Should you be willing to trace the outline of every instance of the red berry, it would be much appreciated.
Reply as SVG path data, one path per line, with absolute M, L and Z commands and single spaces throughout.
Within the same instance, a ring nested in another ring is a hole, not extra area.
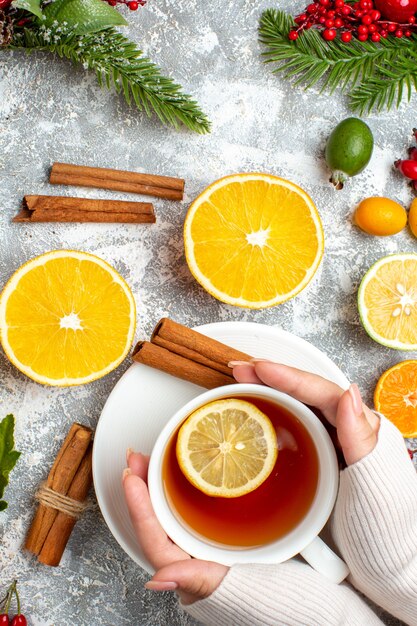
M 345 43 L 349 43 L 352 39 L 352 33 L 348 31 L 346 31 L 341 34 L 341 40 Z
M 328 11 L 327 12 L 327 18 L 332 19 L 336 17 L 336 12 L 334 10 L 330 10 Z
M 416 20 L 415 16 L 411 16 L 409 19 L 409 23 L 412 24 L 413 24 L 417 21 Z
M 370 13 L 370 15 L 372 19 L 372 21 L 377 21 L 381 18 L 381 14 L 380 12 L 376 10 L 372 10 Z
M 376 43 L 380 41 L 381 35 L 378 33 L 376 32 L 371 35 L 371 40 Z
M 302 22 L 306 21 L 308 18 L 308 17 L 306 13 L 303 13 L 298 16 L 298 19 Z
M 417 0 L 375 0 L 376 7 L 381 13 L 384 18 L 388 20 L 400 23 L 404 23 L 408 22 L 410 17 L 414 15 L 417 11 Z
M 369 26 L 372 22 L 372 19 L 370 15 L 369 14 L 365 14 L 361 19 L 362 24 Z
M 406 37 L 410 37 L 412 36 L 412 32 L 409 30 L 405 30 L 404 32 L 404 36 Z
M 370 24 L 368 27 L 368 32 L 372 34 L 372 33 L 376 33 L 377 31 L 377 26 L 374 24 Z
M 360 25 L 357 30 L 359 35 L 368 35 L 368 27 L 364 25 Z
M 139 5 L 137 1 L 136 0 L 132 0 L 128 5 L 130 10 L 135 11 L 137 10 Z
M 335 24 L 334 22 L 335 21 L 331 19 L 327 19 L 326 21 L 325 19 L 325 26 L 328 28 L 333 28 Z
M 14 616 L 12 622 L 11 621 L 11 626 L 27 626 L 27 621 L 24 615 L 20 614 L 17 614 L 19 615 Z
M 0 615 L 0 626 L 9 626 L 10 624 L 10 620 L 8 616 L 8 615 L 3 613 L 3 614 Z
M 308 5 L 306 11 L 311 14 L 316 12 L 317 9 L 317 5 L 314 3 L 312 3 Z
M 397 25 L 395 24 L 388 24 L 387 28 L 388 32 L 393 32 L 397 29 Z
M 116 6 L 117 4 L 117 0 L 107 0 L 108 4 L 111 6 Z
M 358 36 L 358 40 L 363 42 L 367 40 L 368 38 L 368 34 L 361 34 L 359 35 Z
M 344 25 L 344 21 L 340 18 L 336 18 L 334 22 L 334 26 L 337 28 L 340 28 Z
M 363 18 L 361 17 L 366 13 L 363 11 L 357 11 L 356 13 L 356 17 L 359 19 Z
M 351 9 L 350 5 L 345 5 L 344 7 L 343 5 L 342 11 L 341 9 L 342 14 L 346 16 L 350 14 L 351 13 Z
M 337 35 L 337 31 L 335 29 L 331 28 L 327 29 L 325 29 L 322 34 L 323 38 L 327 41 L 330 41 L 334 40 Z
M 324 6 L 328 6 L 330 4 L 330 0 L 319 0 L 320 5 Z
M 394 164 L 397 169 L 406 177 L 412 180 L 417 180 L 417 161 L 412 160 L 408 159 L 409 160 L 397 160 Z
M 298 37 L 299 35 L 297 31 L 293 30 L 289 32 L 288 36 L 290 40 L 295 41 Z M 137 4 L 134 0 L 132 1 L 136 4 Z M 133 2 L 129 3 L 132 4 L 132 3 Z
M 399 29 L 396 30 L 394 34 L 395 34 L 395 37 L 400 38 L 402 38 L 404 34 L 403 30 L 399 28 Z
M 388 32 L 385 30 L 381 30 L 380 33 L 379 33 L 382 38 L 386 38 L 388 36 Z
M 327 19 L 323 16 L 319 18 L 319 23 L 323 25 L 324 25 L 327 20 L 325 20 Z
M 336 9 L 340 9 L 344 7 L 344 0 L 335 0 L 334 5 Z

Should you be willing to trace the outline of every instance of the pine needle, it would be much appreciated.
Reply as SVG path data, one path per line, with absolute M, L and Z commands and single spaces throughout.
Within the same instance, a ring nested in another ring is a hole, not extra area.
M 280 73 L 297 85 L 303 85 L 306 89 L 320 83 L 321 91 L 328 90 L 331 94 L 337 87 L 349 94 L 352 109 L 361 114 L 399 106 L 404 97 L 410 100 L 413 91 L 417 89 L 417 37 L 381 39 L 380 43 L 363 42 L 353 39 L 347 45 L 340 41 L 325 42 L 319 32 L 313 29 L 304 31 L 295 42 L 288 39 L 288 32 L 296 27 L 292 17 L 282 11 L 268 9 L 261 16 L 259 31 L 260 40 L 267 48 L 263 54 L 266 63 L 276 63 L 273 73 Z
M 42 27 L 36 29 L 26 29 L 14 38 L 11 47 L 23 47 L 29 50 L 41 50 L 55 53 L 96 72 L 100 86 L 115 90 L 123 95 L 128 105 L 134 105 L 149 116 L 155 114 L 163 124 L 178 128 L 182 123 L 191 130 L 202 134 L 210 131 L 210 122 L 195 101 L 188 95 L 183 93 L 180 86 L 161 74 L 160 69 L 153 63 L 129 40 L 112 28 L 91 34 L 79 35 L 51 32 Z

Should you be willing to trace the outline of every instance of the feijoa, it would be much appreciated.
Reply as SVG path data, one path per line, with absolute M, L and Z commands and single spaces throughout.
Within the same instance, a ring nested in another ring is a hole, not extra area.
M 368 164 L 372 155 L 374 142 L 372 133 L 369 127 L 361 119 L 351 117 L 344 120 L 335 127 L 328 139 L 325 150 L 325 157 L 327 164 L 332 171 L 332 175 L 330 179 L 337 189 L 342 189 L 344 183 L 347 179 L 360 173 Z

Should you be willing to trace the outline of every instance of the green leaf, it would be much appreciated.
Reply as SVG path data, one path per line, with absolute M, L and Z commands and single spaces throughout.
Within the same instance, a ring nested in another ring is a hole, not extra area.
M 112 26 L 123 25 L 127 25 L 127 21 L 123 17 L 118 11 L 102 0 L 56 0 L 45 7 L 44 12 L 48 23 L 58 22 L 60 24 L 65 24 L 68 31 L 78 35 L 97 32 Z
M 35 15 L 40 18 L 42 18 L 42 12 L 40 6 L 41 0 L 13 0 L 12 5 L 13 7 L 27 11 Z
M 15 48 L 22 47 L 28 50 L 42 50 L 51 52 L 67 58 L 87 69 L 95 71 L 99 84 L 122 94 L 129 106 L 135 106 L 149 116 L 155 114 L 163 124 L 171 125 L 177 128 L 183 125 L 198 133 L 207 133 L 210 129 L 210 122 L 195 101 L 180 88 L 172 79 L 162 75 L 161 70 L 147 58 L 143 54 L 134 44 L 114 29 L 109 29 L 80 36 L 73 33 L 52 32 L 41 25 L 37 28 L 32 27 L 15 34 L 11 47 Z
M 8 414 L 0 423 L 0 498 L 3 496 L 4 490 L 8 483 L 8 476 L 10 472 L 14 467 L 21 453 L 17 451 L 13 450 L 14 446 L 14 418 L 12 414 Z M 0 511 L 4 510 L 7 506 L 7 502 L 0 500 Z

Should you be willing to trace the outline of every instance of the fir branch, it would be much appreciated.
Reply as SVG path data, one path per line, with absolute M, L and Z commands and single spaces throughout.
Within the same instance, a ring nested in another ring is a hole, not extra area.
M 210 129 L 209 121 L 196 102 L 188 95 L 183 93 L 180 86 L 176 84 L 169 78 L 163 76 L 159 68 L 143 55 L 142 51 L 132 42 L 112 28 L 108 28 L 99 32 L 82 35 L 53 32 L 41 26 L 37 28 L 33 26 L 16 35 L 11 44 L 14 48 L 22 47 L 28 50 L 40 50 L 55 53 L 96 72 L 99 84 L 122 94 L 129 105 L 134 105 L 149 116 L 155 113 L 162 123 L 177 128 L 182 124 L 198 133 L 207 133 Z
M 411 97 L 412 87 L 416 88 L 417 58 L 417 38 L 383 38 L 379 44 L 352 39 L 348 45 L 339 40 L 325 42 L 319 32 L 313 29 L 307 30 L 295 41 L 288 40 L 288 33 L 296 26 L 291 16 L 274 9 L 268 9 L 261 16 L 259 32 L 260 40 L 267 48 L 263 55 L 267 63 L 278 63 L 273 72 L 280 72 L 295 84 L 304 84 L 306 89 L 320 82 L 322 91 L 328 89 L 331 93 L 337 88 L 350 93 L 352 108 L 360 113 L 369 112 L 374 108 L 378 110 L 398 106 L 405 91 Z

